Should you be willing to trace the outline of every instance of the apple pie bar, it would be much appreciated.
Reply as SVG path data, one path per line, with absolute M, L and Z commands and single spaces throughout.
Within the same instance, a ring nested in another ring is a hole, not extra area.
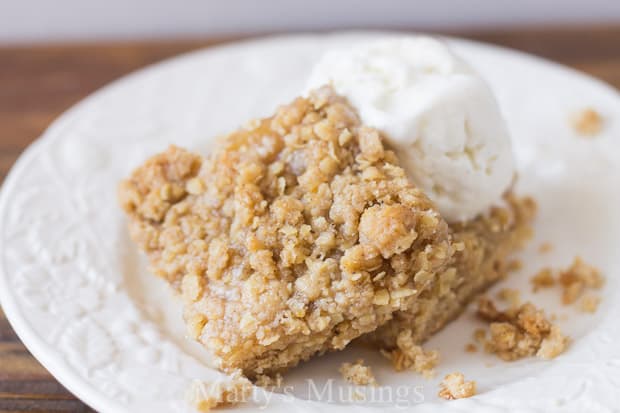
M 449 228 L 429 199 L 408 180 L 394 153 L 384 147 L 378 131 L 361 125 L 355 110 L 327 86 L 280 108 L 273 117 L 257 121 L 221 140 L 209 158 L 175 147 L 148 160 L 120 185 L 120 201 L 129 218 L 130 235 L 150 259 L 153 272 L 167 280 L 183 297 L 186 321 L 190 334 L 218 357 L 224 370 L 241 369 L 248 377 L 280 371 L 314 355 L 344 348 L 350 341 L 388 322 L 395 312 L 415 308 L 418 297 L 442 277 L 453 253 Z
M 386 146 L 380 132 L 362 124 L 355 109 L 327 85 L 280 108 L 274 116 L 253 122 L 218 141 L 209 157 L 174 147 L 146 161 L 120 184 L 119 199 L 129 218 L 130 235 L 149 258 L 153 272 L 168 281 L 181 295 L 185 306 L 184 316 L 190 335 L 217 356 L 224 370 L 241 369 L 248 377 L 279 372 L 326 351 L 343 349 L 350 341 L 363 336 L 385 347 L 395 347 L 398 335 L 405 332 L 419 343 L 452 319 L 476 293 L 505 274 L 507 256 L 526 239 L 534 205 L 507 195 L 507 206 L 493 209 L 489 214 L 461 224 L 448 225 L 426 195 L 408 179 L 395 153 Z

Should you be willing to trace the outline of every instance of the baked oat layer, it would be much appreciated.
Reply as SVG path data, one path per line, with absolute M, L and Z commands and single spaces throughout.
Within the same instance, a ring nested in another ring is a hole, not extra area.
M 189 333 L 220 358 L 223 369 L 241 368 L 248 377 L 280 371 L 316 354 L 344 348 L 352 339 L 373 331 L 391 319 L 394 313 L 417 315 L 428 323 L 426 304 L 439 292 L 448 299 L 453 299 L 444 286 L 455 277 L 451 269 L 445 270 L 453 252 L 448 226 L 425 195 L 409 182 L 394 153 L 386 149 L 377 130 L 362 126 L 354 109 L 327 86 L 278 110 L 273 117 L 256 121 L 224 138 L 208 158 L 174 147 L 148 160 L 119 186 L 120 202 L 129 217 L 130 233 L 137 244 L 148 254 L 154 272 L 164 278 L 182 293 Z M 475 231 L 461 231 L 465 244 L 478 242 Z
M 493 208 L 489 214 L 464 223 L 449 225 L 455 251 L 447 268 L 430 288 L 420 294 L 413 306 L 406 310 L 396 312 L 392 320 L 364 338 L 387 350 L 396 348 L 399 334 L 407 334 L 411 336 L 410 343 L 420 343 L 424 341 L 461 313 L 469 302 L 492 284 L 506 276 L 510 267 L 511 254 L 520 249 L 531 236 L 532 232 L 531 224 L 536 210 L 535 202 L 529 197 L 519 198 L 509 194 L 505 196 L 506 206 Z

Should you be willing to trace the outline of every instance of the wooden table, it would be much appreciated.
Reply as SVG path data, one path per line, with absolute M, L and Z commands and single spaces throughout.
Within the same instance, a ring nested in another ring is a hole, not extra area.
M 88 94 L 122 75 L 151 63 L 191 50 L 231 40 L 202 40 L 56 45 L 21 46 L 0 48 L 0 182 L 4 179 L 9 169 L 23 149 L 39 136 L 54 118 Z M 559 29 L 546 29 L 477 33 L 455 33 L 464 37 L 514 48 L 545 57 L 579 69 L 620 88 L 620 26 Z M 92 411 L 63 387 L 31 356 L 14 333 L 0 309 L 0 412 L 83 412 Z

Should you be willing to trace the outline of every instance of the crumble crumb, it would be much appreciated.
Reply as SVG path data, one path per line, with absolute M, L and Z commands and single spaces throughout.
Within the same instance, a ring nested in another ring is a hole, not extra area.
M 553 250 L 553 246 L 552 244 L 548 242 L 544 242 L 539 246 L 538 251 L 539 253 L 544 254 L 549 252 Z
M 576 132 L 583 136 L 589 137 L 593 137 L 599 134 L 603 126 L 603 118 L 597 111 L 591 108 L 587 108 L 572 116 L 572 125 Z
M 510 361 L 534 355 L 544 359 L 554 358 L 565 350 L 570 340 L 561 333 L 560 329 L 549 321 L 545 316 L 544 311 L 535 307 L 532 303 L 528 302 L 518 307 L 514 307 L 504 311 L 498 310 L 493 302 L 485 297 L 481 297 L 478 304 L 478 316 L 489 323 L 489 338 L 484 340 L 484 349 L 489 353 L 495 354 L 500 358 L 506 361 Z
M 479 344 L 483 344 L 485 342 L 486 338 L 486 330 L 482 329 L 483 328 L 479 328 L 474 331 L 473 336 L 474 340 Z
M 521 260 L 517 259 L 511 259 L 507 264 L 506 270 L 509 272 L 513 272 L 521 270 L 523 267 L 523 263 Z
M 518 307 L 521 303 L 520 291 L 513 289 L 507 288 L 503 288 L 497 293 L 497 298 L 503 301 L 508 303 L 512 307 Z
M 597 268 L 585 263 L 580 257 L 576 257 L 569 268 L 560 272 L 559 278 L 559 282 L 563 289 L 562 298 L 563 304 L 568 305 L 574 303 L 583 293 L 586 288 L 599 289 L 604 285 L 604 279 L 600 272 Z
M 391 360 L 393 366 L 396 371 L 401 371 L 409 369 L 422 374 L 426 378 L 431 378 L 434 374 L 434 369 L 439 361 L 439 352 L 436 350 L 425 351 L 421 346 L 415 344 L 412 337 L 412 331 L 408 329 L 400 332 L 397 337 L 396 348 L 390 351 L 384 350 L 381 351 L 384 356 Z
M 478 349 L 476 345 L 472 343 L 467 343 L 465 347 L 465 351 L 469 353 L 474 353 L 478 351 Z
M 530 282 L 533 286 L 533 292 L 537 292 L 540 288 L 548 288 L 558 284 L 562 287 L 562 304 L 569 305 L 574 303 L 582 296 L 586 289 L 600 289 L 604 284 L 605 280 L 599 269 L 586 263 L 577 255 L 569 268 L 560 271 L 558 276 L 556 277 L 550 268 L 544 268 L 531 278 Z M 591 312 L 596 311 L 596 307 L 600 299 L 589 298 L 582 300 L 581 309 L 586 312 Z
M 257 376 L 254 384 L 260 387 L 267 388 L 276 389 L 281 387 L 283 381 L 283 377 L 279 372 L 274 375 L 269 375 L 263 374 Z
M 592 295 L 588 295 L 584 297 L 583 297 L 580 303 L 580 307 L 579 307 L 582 312 L 591 313 L 595 313 L 597 310 L 601 300 L 602 299 L 598 296 Z
M 447 400 L 451 400 L 471 397 L 476 394 L 476 381 L 465 381 L 463 373 L 456 372 L 447 375 L 440 384 L 440 390 L 438 394 L 441 397 Z
M 372 385 L 376 387 L 377 383 L 372 371 L 371 367 L 364 365 L 364 359 L 359 359 L 354 363 L 342 363 L 342 364 L 339 370 L 342 376 L 347 382 L 358 385 Z
M 536 354 L 539 358 L 546 359 L 552 359 L 556 357 L 560 354 L 564 352 L 570 342 L 569 338 L 563 335 L 558 327 L 552 324 L 550 332 L 546 338 L 544 338 Z
M 198 380 L 194 381 L 190 389 L 188 396 L 189 403 L 201 412 L 207 412 L 217 407 L 234 405 L 240 403 L 246 402 L 250 397 L 252 393 L 252 383 L 238 372 L 235 373 L 230 380 L 223 382 L 206 382 Z
M 533 286 L 533 292 L 537 292 L 540 289 L 545 288 L 549 288 L 555 285 L 556 282 L 551 269 L 547 267 L 542 269 L 532 277 L 531 276 L 530 282 Z

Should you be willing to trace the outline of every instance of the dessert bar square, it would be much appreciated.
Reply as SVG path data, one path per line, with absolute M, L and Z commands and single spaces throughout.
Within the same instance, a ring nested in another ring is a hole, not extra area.
M 218 357 L 224 370 L 240 369 L 248 376 L 277 372 L 328 350 L 341 350 L 352 340 L 377 329 L 398 313 L 417 311 L 419 297 L 437 288 L 438 282 L 450 277 L 453 248 L 449 227 L 426 196 L 408 180 L 395 154 L 384 146 L 379 131 L 361 125 L 355 110 L 327 86 L 280 108 L 274 116 L 251 123 L 220 141 L 208 158 L 176 147 L 148 160 L 119 186 L 120 202 L 128 215 L 131 235 L 140 248 L 148 254 L 153 271 L 181 292 L 185 308 L 185 319 L 191 335 Z

